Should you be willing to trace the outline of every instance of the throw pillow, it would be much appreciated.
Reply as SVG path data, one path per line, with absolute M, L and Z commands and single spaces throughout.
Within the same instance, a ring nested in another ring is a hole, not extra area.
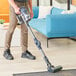
M 50 14 L 50 12 L 52 8 L 52 6 L 39 6 L 39 17 L 37 18 L 45 18 L 46 16 L 46 15 Z
M 67 11 L 62 11 L 61 14 L 72 14 L 76 12 L 72 10 L 65 10 Z

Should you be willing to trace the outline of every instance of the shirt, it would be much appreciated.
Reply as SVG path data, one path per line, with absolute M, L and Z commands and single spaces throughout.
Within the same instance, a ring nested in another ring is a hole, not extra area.
M 21 2 L 28 2 L 28 0 L 16 0 L 14 1 Z

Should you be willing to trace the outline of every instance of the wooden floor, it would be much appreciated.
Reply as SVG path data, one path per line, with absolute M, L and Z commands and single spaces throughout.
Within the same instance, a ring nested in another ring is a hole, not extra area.
M 31 61 L 33 60 L 23 59 L 21 57 L 22 50 L 21 52 L 21 47 L 11 47 L 11 51 L 14 57 L 14 60 L 12 61 L 6 60 L 3 56 L 3 54 L 4 48 L 0 48 L 0 76 L 12 76 L 13 74 L 20 73 L 33 72 L 44 71 L 48 70 L 45 68 L 47 68 L 45 63 L 40 52 L 36 47 L 33 41 L 33 39 L 32 39 L 30 34 L 29 33 L 29 38 L 28 43 L 29 41 L 29 47 L 28 49 L 36 56 L 36 60 Z M 46 37 L 42 35 L 35 31 L 35 34 L 37 38 L 41 41 L 42 45 L 44 51 L 48 57 L 51 63 L 55 65 L 55 66 L 58 65 L 62 65 L 64 70 L 69 69 L 76 69 L 76 42 L 69 39 L 63 39 L 65 38 L 59 39 L 53 39 L 49 40 L 49 48 L 46 47 Z

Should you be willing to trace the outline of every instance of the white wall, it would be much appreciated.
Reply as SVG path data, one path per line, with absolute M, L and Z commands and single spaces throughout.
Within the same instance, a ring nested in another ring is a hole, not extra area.
M 50 0 L 40 0 L 40 5 L 46 5 L 44 6 L 50 5 Z
M 39 4 L 42 5 L 46 6 L 50 5 L 50 0 L 39 0 Z M 37 4 L 37 0 L 32 0 L 33 2 L 33 6 L 36 6 Z M 54 2 L 58 0 L 53 0 L 53 5 L 56 6 L 56 2 Z M 58 2 L 57 1 L 57 3 L 58 3 Z
M 33 7 L 34 6 L 38 5 L 37 4 L 37 0 L 32 0 Z
M 39 0 L 41 6 L 42 5 L 46 5 L 44 6 L 50 5 L 50 0 Z M 64 3 L 68 0 L 57 0 L 55 1 L 62 3 Z M 31 0 L 33 1 L 33 5 L 36 5 L 37 4 L 37 0 Z M 52 1 L 54 2 L 55 0 Z
M 50 5 L 50 0 L 39 0 L 39 5 L 47 6 Z M 62 8 L 62 7 L 66 8 L 66 6 L 64 7 L 64 4 L 60 5 L 61 3 L 56 2 L 58 1 L 53 0 L 53 6 L 60 8 Z M 33 0 L 33 6 L 36 6 L 37 4 L 37 0 Z
M 50 0 L 40 0 L 39 3 L 41 5 L 46 5 L 44 6 L 49 5 L 50 5 Z M 37 0 L 32 0 L 33 2 L 33 6 L 36 6 L 37 4 Z
M 53 0 L 53 6 L 56 7 L 64 9 L 67 9 L 67 5 L 66 0 Z M 41 0 L 39 1 L 40 3 L 38 4 L 46 6 L 50 5 L 50 0 Z M 36 6 L 37 4 L 37 0 L 33 0 L 33 6 Z M 76 7 L 71 5 L 71 9 L 74 10 L 76 10 Z

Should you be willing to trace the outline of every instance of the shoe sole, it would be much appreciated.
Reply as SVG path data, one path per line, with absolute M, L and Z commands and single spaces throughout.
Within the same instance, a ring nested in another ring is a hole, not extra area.
M 26 58 L 32 60 L 36 60 L 36 58 L 30 58 L 22 56 L 20 57 L 22 58 Z

